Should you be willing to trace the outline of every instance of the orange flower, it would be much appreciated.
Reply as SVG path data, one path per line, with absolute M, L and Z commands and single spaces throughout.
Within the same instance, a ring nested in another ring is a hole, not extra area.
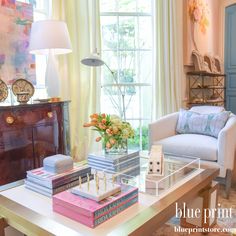
M 92 122 L 97 123 L 98 119 L 96 118 L 92 118 L 92 120 L 91 118 Z
M 100 124 L 98 125 L 100 129 L 105 130 L 106 128 L 106 126 L 102 124 Z
M 101 137 L 97 137 L 96 140 L 96 142 L 98 142 L 103 138 Z
M 102 122 L 104 125 L 106 123 L 106 119 L 102 119 L 101 123 Z
M 107 142 L 106 144 L 106 148 L 110 149 L 112 147 L 111 143 Z
M 113 127 L 113 133 L 116 134 L 117 134 L 119 130 L 118 129 L 117 127 Z
M 113 145 L 116 143 L 116 140 L 112 138 L 108 141 Z
M 109 134 L 113 133 L 112 132 L 110 129 L 106 129 L 106 133 Z
M 86 123 L 82 126 L 85 127 L 91 127 L 93 125 L 90 123 Z
M 96 118 L 98 118 L 100 116 L 96 113 L 95 113 L 91 115 L 90 116 L 91 119 Z

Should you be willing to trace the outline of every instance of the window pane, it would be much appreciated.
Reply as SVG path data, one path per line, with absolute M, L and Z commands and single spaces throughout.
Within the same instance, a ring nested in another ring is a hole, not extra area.
M 138 0 L 138 11 L 140 12 L 147 13 L 151 13 L 152 5 L 152 1 L 150 0 Z
M 119 39 L 118 45 L 119 43 L 119 49 L 134 49 L 135 47 L 135 17 L 119 17 L 119 33 L 118 41 Z
M 151 111 L 152 107 L 151 109 L 152 101 L 152 87 L 150 86 L 144 86 L 140 88 L 141 92 L 141 98 L 140 96 L 141 102 L 141 106 L 142 108 L 141 113 L 141 117 L 145 119 L 151 119 L 152 109 Z
M 129 121 L 132 126 L 133 127 L 135 131 L 135 135 L 134 139 L 132 139 L 128 140 L 128 147 L 131 149 L 139 149 L 140 145 L 140 121 L 134 120 L 136 121 Z
M 122 12 L 135 12 L 136 10 L 136 1 L 134 0 L 119 0 L 118 3 L 119 7 L 119 11 Z
M 46 20 L 48 18 L 44 13 L 34 12 L 34 21 Z
M 133 51 L 120 51 L 119 56 L 119 69 L 120 67 L 119 74 L 119 81 L 122 83 L 130 83 L 135 81 L 135 74 L 136 76 L 135 69 L 135 52 Z
M 140 60 L 139 67 L 139 82 L 144 83 L 152 83 L 152 52 L 150 51 L 140 51 L 139 54 L 139 62 Z
M 101 19 L 102 37 L 102 41 L 103 49 L 113 49 L 113 50 L 117 48 L 118 33 L 117 30 L 117 17 L 111 16 L 102 16 Z
M 115 51 L 103 51 L 102 57 L 103 59 L 109 67 L 115 74 L 115 76 L 117 76 L 118 64 L 118 59 L 117 52 Z M 107 67 L 105 66 L 103 66 L 102 69 L 102 77 L 103 83 L 113 83 L 114 81 L 114 80 L 111 73 Z
M 149 17 L 139 17 L 139 48 L 146 49 L 150 49 L 152 46 L 152 19 Z
M 117 11 L 117 1 L 115 0 L 100 0 L 100 11 L 103 12 L 113 12 Z

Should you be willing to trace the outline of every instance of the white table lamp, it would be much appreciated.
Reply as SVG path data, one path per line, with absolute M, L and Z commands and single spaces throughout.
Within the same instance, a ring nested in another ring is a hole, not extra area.
M 72 52 L 72 50 L 70 38 L 66 23 L 62 21 L 52 20 L 44 20 L 42 21 L 38 21 L 33 23 L 32 25 L 30 38 L 29 51 L 31 54 L 48 55 L 47 67 L 46 72 L 45 82 L 47 89 L 48 95 L 51 97 L 58 97 L 60 92 L 60 84 L 59 77 L 54 55 L 61 54 L 66 54 Z

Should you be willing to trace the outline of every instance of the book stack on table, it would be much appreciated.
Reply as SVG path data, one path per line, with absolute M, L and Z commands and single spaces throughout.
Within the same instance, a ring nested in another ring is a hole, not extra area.
M 90 167 L 86 164 L 87 162 L 83 161 L 85 162 L 73 163 L 72 168 L 68 170 L 68 166 L 66 171 L 61 173 L 62 167 L 60 167 L 60 173 L 56 173 L 52 171 L 44 170 L 48 168 L 43 167 L 28 171 L 27 172 L 27 177 L 25 180 L 25 187 L 29 189 L 39 193 L 47 196 L 50 197 L 55 194 L 63 191 L 73 187 L 79 184 L 81 178 L 82 183 L 87 181 L 87 174 L 91 175 L 91 167 Z
M 121 185 L 121 190 L 115 194 L 104 199 L 98 202 L 94 200 L 81 196 L 72 193 L 73 189 L 62 192 L 53 196 L 53 210 L 58 213 L 93 228 L 126 209 L 137 202 L 138 202 L 138 188 L 126 185 Z
M 119 155 L 118 154 L 112 155 L 106 155 L 102 152 L 92 153 L 88 155 L 88 165 L 94 169 L 101 170 L 106 170 L 107 173 L 108 171 L 115 172 L 121 172 L 125 174 L 128 174 L 137 171 L 139 171 L 140 167 L 140 159 L 139 152 L 137 151 L 129 150 L 127 154 L 123 154 Z

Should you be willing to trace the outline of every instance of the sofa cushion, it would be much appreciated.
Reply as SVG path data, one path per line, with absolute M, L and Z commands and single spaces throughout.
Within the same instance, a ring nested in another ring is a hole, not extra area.
M 203 160 L 212 161 L 217 161 L 217 140 L 216 138 L 204 135 L 194 134 L 179 134 L 154 142 L 154 144 L 159 144 L 163 146 L 163 148 L 164 152 L 184 156 L 197 157 Z
M 229 111 L 225 111 L 218 113 L 205 114 L 201 114 L 194 112 L 182 109 L 181 109 L 179 113 L 179 116 L 177 124 L 176 131 L 178 133 L 187 133 L 200 134 L 212 136 L 217 138 L 220 131 L 225 125 L 229 117 L 230 113 Z

